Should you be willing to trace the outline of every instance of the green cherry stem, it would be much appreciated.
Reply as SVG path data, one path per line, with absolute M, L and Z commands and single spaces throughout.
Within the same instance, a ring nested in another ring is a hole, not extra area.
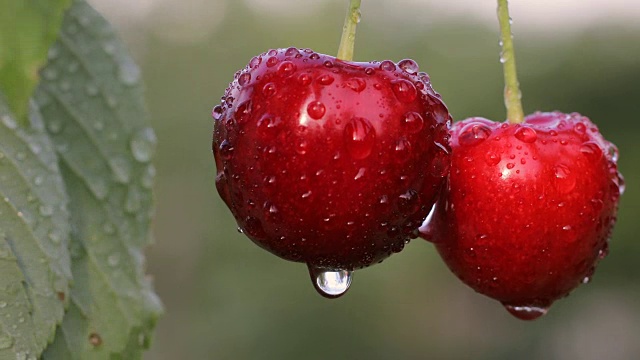
M 360 10 L 361 0 L 350 0 L 349 6 L 345 20 L 341 39 L 337 55 L 337 59 L 348 61 L 352 61 L 354 52 L 355 38 L 357 24 L 360 22 Z
M 500 60 L 503 66 L 505 85 L 504 96 L 505 104 L 507 111 L 507 118 L 509 123 L 516 124 L 524 122 L 524 114 L 521 99 L 521 93 L 517 76 L 515 57 L 511 28 L 511 19 L 509 15 L 508 4 L 508 0 L 498 0 L 498 16 L 501 33 L 501 42 L 502 50 Z

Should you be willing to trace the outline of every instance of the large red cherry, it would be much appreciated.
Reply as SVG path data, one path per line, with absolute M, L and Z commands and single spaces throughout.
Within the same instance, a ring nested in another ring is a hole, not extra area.
M 533 319 L 543 315 L 551 304 L 581 284 L 589 281 L 599 260 L 607 255 L 609 238 L 616 219 L 618 199 L 625 186 L 616 166 L 617 151 L 614 145 L 605 140 L 593 123 L 582 115 L 555 112 L 530 114 L 522 124 L 499 123 L 480 118 L 472 118 L 455 124 L 451 130 L 452 166 L 447 185 L 422 236 L 434 242 L 447 265 L 460 279 L 475 290 L 503 303 L 510 312 L 521 319 Z
M 214 120 L 213 149 L 218 171 L 216 186 L 222 198 L 231 210 L 241 230 L 258 245 L 287 260 L 307 263 L 314 274 L 328 274 L 339 282 L 349 280 L 350 271 L 377 263 L 403 248 L 408 239 L 416 236 L 418 228 L 433 204 L 449 168 L 448 128 L 451 118 L 446 107 L 432 88 L 427 75 L 418 71 L 418 65 L 411 60 L 362 63 L 343 61 L 305 49 L 288 48 L 270 51 L 252 59 L 246 67 L 235 75 L 220 104 L 213 109 Z M 322 276 L 318 276 L 318 286 L 322 287 Z

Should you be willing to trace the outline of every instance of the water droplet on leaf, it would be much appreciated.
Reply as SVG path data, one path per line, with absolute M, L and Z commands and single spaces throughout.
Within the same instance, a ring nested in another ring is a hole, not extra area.
M 155 134 L 152 128 L 146 127 L 136 132 L 131 140 L 130 145 L 131 150 L 134 157 L 137 161 L 142 162 L 146 162 L 150 161 L 155 153 L 157 139 Z

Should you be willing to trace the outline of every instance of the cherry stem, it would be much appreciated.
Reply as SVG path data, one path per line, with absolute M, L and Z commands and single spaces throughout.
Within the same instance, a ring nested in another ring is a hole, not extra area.
M 337 55 L 337 59 L 348 61 L 352 61 L 354 52 L 355 38 L 357 24 L 360 22 L 360 10 L 361 0 L 350 0 L 349 6 L 345 20 L 341 39 Z
M 502 48 L 500 60 L 503 65 L 504 77 L 505 82 L 504 99 L 507 112 L 507 119 L 509 123 L 516 124 L 524 122 L 524 114 L 521 99 L 521 93 L 517 76 L 513 38 L 511 30 L 511 19 L 509 15 L 508 4 L 508 0 L 498 0 L 498 16 L 501 33 L 501 44 Z

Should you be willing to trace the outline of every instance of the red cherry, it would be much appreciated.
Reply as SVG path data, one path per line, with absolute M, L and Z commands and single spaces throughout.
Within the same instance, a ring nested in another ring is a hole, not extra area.
M 244 233 L 260 246 L 285 259 L 306 263 L 314 269 L 350 271 L 377 263 L 403 248 L 408 239 L 417 235 L 417 230 L 434 202 L 449 165 L 448 128 L 451 118 L 439 95 L 434 92 L 426 74 L 417 72 L 416 63 L 407 59 L 399 66 L 390 61 L 363 63 L 343 61 L 305 49 L 290 48 L 270 51 L 252 59 L 247 67 L 237 73 L 218 106 L 213 109 L 214 126 L 213 147 L 218 172 L 216 187 Z M 342 273 L 333 276 L 343 278 Z
M 599 260 L 606 256 L 612 228 L 615 222 L 619 197 L 624 189 L 623 180 L 617 169 L 617 151 L 614 145 L 606 141 L 592 122 L 582 115 L 555 112 L 531 114 L 520 124 L 499 123 L 480 118 L 470 118 L 452 126 L 452 167 L 447 186 L 436 206 L 432 218 L 422 229 L 422 235 L 433 242 L 449 268 L 464 282 L 475 290 L 499 301 L 515 316 L 527 320 L 541 316 L 555 300 L 565 296 L 582 283 L 589 281 Z

